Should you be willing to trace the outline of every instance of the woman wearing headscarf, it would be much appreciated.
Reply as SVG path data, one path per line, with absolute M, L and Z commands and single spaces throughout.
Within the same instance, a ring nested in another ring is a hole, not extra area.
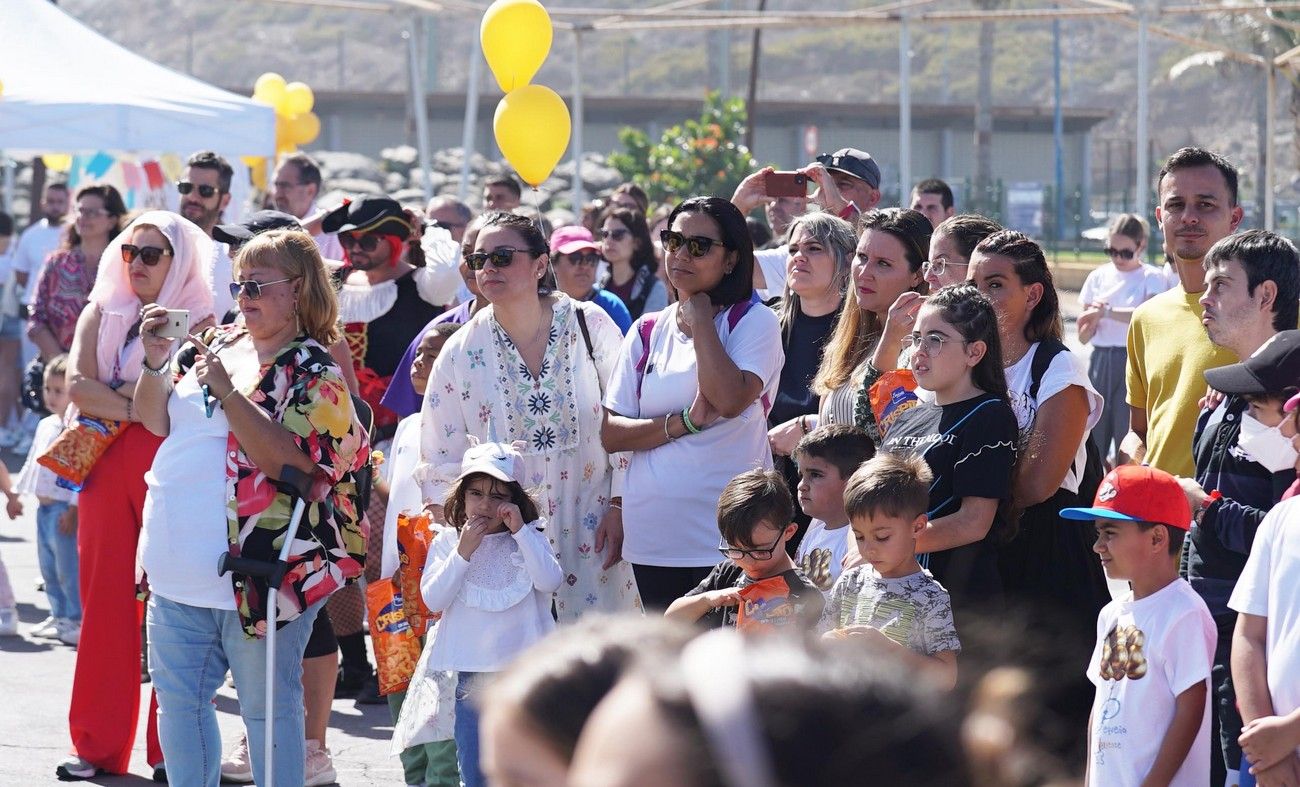
M 135 561 L 146 489 L 145 478 L 161 440 L 141 425 L 133 403 L 134 383 L 141 374 L 144 352 L 140 339 L 141 309 L 150 304 L 188 311 L 191 331 L 214 324 L 214 307 L 210 279 L 211 241 L 200 228 L 174 213 L 150 210 L 136 219 L 105 249 L 87 305 L 78 320 L 70 354 L 69 395 L 81 414 L 105 421 L 121 422 L 122 431 L 99 458 L 81 490 L 78 541 L 83 618 L 69 713 L 72 753 L 55 768 L 61 779 L 88 779 L 100 771 L 124 774 L 128 768 L 138 719 L 141 675 L 140 622 L 143 610 L 136 593 Z M 156 735 L 156 715 L 152 701 L 148 718 L 147 758 L 151 767 L 160 768 L 163 756 Z

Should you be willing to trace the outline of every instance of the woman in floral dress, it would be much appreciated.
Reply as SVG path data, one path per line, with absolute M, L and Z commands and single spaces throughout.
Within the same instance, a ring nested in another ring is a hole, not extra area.
M 526 217 L 499 213 L 483 224 L 474 252 L 466 258 L 489 305 L 449 339 L 432 370 L 423 404 L 421 460 L 416 472 L 426 506 L 440 522 L 447 491 L 460 472 L 461 458 L 473 439 L 520 444 L 525 471 L 524 483 L 549 521 L 547 535 L 565 573 L 565 582 L 557 593 L 556 608 L 562 623 L 593 610 L 612 612 L 640 607 L 630 566 L 621 560 L 621 482 L 626 463 L 621 455 L 608 455 L 600 441 L 603 390 L 618 356 L 622 333 L 600 307 L 551 293 L 539 285 L 549 265 L 546 239 Z

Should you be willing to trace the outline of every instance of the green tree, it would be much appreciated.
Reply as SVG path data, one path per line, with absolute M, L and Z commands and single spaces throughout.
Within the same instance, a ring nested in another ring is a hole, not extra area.
M 653 142 L 644 131 L 631 127 L 621 129 L 618 137 L 625 150 L 610 154 L 608 161 L 627 180 L 633 181 L 644 189 L 652 202 L 663 203 L 698 195 L 730 197 L 741 180 L 756 168 L 756 162 L 742 142 L 747 122 L 746 106 L 741 98 L 723 99 L 718 92 L 710 92 L 706 97 L 702 115 L 697 119 L 689 119 L 666 130 L 659 141 Z

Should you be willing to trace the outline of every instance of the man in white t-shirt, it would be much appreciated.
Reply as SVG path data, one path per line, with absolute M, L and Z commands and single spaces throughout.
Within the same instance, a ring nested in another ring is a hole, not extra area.
M 330 260 L 344 260 L 343 250 L 335 234 L 321 231 L 318 226 L 323 214 L 317 203 L 323 183 L 321 171 L 317 162 L 305 153 L 299 152 L 284 159 L 275 171 L 272 182 L 272 197 L 275 209 L 298 218 L 311 232 L 323 258 Z
M 1229 601 L 1229 607 L 1239 613 L 1232 646 L 1232 672 L 1238 706 L 1244 725 L 1240 740 L 1245 758 L 1255 769 L 1259 784 L 1300 784 L 1300 680 L 1300 639 L 1300 586 L 1294 579 L 1300 571 L 1300 500 L 1290 499 L 1273 508 L 1258 528 L 1250 556 Z M 1300 394 L 1287 402 L 1286 408 L 1292 412 L 1300 401 Z
M 233 172 L 231 165 L 221 156 L 209 149 L 191 154 L 176 186 L 180 198 L 179 213 L 198 226 L 211 238 L 215 227 L 220 223 L 231 199 L 230 191 Z M 211 274 L 214 299 L 214 313 L 219 321 L 235 305 L 228 289 L 233 277 L 228 244 L 214 241 Z
M 20 235 L 14 254 L 13 268 L 16 282 L 20 287 L 26 288 L 29 281 L 37 282 L 45 258 L 58 247 L 60 238 L 66 226 L 65 220 L 70 204 L 70 192 L 65 183 L 51 183 L 46 186 L 39 206 L 40 218 L 36 220 Z M 35 287 L 31 287 L 28 295 L 34 295 Z

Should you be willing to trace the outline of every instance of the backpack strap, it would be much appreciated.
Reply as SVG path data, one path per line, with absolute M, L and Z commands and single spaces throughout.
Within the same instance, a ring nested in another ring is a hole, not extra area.
M 583 339 L 587 354 L 591 361 L 596 374 L 599 390 L 603 400 L 604 394 L 604 383 L 601 379 L 594 352 L 594 348 L 584 312 L 579 303 L 575 301 L 573 306 L 581 335 Z
M 638 360 L 635 369 L 637 376 L 637 396 L 640 401 L 644 378 L 647 370 L 647 366 L 651 348 L 651 339 L 658 313 L 643 316 L 638 324 L 637 328 L 643 347 L 642 357 Z
M 757 292 L 753 291 L 750 300 L 734 304 L 727 309 L 727 324 L 729 332 L 734 330 L 740 321 L 751 309 L 754 305 L 763 303 Z M 761 395 L 760 399 L 765 419 L 770 413 L 772 406 L 769 395 L 765 391 Z
M 1031 363 L 1031 384 L 1028 390 L 1029 397 L 1037 402 L 1042 379 L 1054 358 L 1059 354 L 1068 350 L 1067 346 L 1058 339 L 1049 339 L 1041 341 L 1034 352 L 1034 356 Z

